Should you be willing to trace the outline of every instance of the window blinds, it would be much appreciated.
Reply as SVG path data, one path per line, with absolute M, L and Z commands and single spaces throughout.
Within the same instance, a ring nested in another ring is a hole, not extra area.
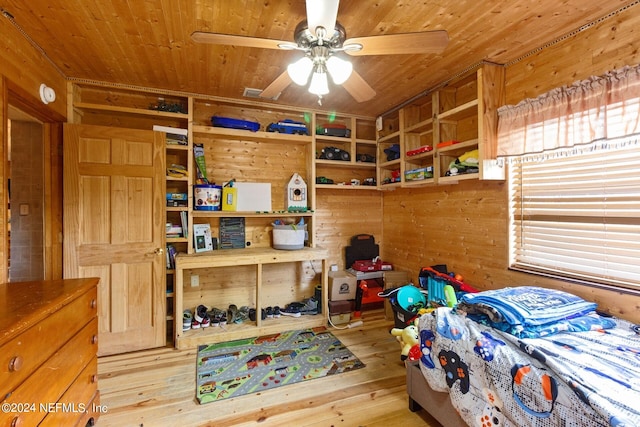
M 640 141 L 630 139 L 611 150 L 582 150 L 576 155 L 551 157 L 541 162 L 525 161 L 512 163 L 510 167 L 511 235 L 511 263 L 514 268 L 630 288 L 640 289 Z

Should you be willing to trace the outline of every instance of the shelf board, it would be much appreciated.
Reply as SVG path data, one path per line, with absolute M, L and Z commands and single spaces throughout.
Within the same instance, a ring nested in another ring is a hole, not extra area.
M 466 103 L 451 109 L 443 112 L 438 115 L 439 120 L 443 122 L 454 121 L 460 120 L 462 118 L 469 117 L 474 114 L 478 114 L 477 108 L 478 106 L 478 99 L 474 99 Z
M 203 211 L 193 210 L 192 214 L 194 218 L 208 218 L 231 217 L 262 217 L 267 218 L 274 217 L 272 218 L 291 217 L 312 217 L 315 211 L 299 212 L 278 211 L 264 212 L 254 212 L 222 211 Z
M 324 135 L 315 135 L 316 141 L 316 142 L 327 141 L 341 143 L 350 143 L 351 141 L 351 137 L 343 137 Z
M 428 132 L 432 132 L 433 121 L 433 117 L 428 119 L 424 120 L 413 125 L 409 126 L 405 128 L 405 133 L 415 133 L 422 134 Z M 431 127 L 431 129 L 427 128 Z
M 474 139 L 470 140 L 464 141 L 452 145 L 441 148 L 437 148 L 436 151 L 439 153 L 445 153 L 453 151 L 457 151 L 463 149 L 470 148 L 472 147 L 477 148 L 478 144 L 478 139 Z
M 402 187 L 416 187 L 430 185 L 436 184 L 434 178 L 426 178 L 428 179 L 418 180 L 406 181 L 402 183 Z
M 78 102 L 74 104 L 74 107 L 85 110 L 104 111 L 116 112 L 154 117 L 175 118 L 182 119 L 186 121 L 188 120 L 188 114 L 162 111 L 135 108 L 91 103 Z
M 365 185 L 349 185 L 329 184 L 316 184 L 316 189 L 320 189 L 343 190 L 377 190 L 377 186 Z
M 395 139 L 399 139 L 400 133 L 400 131 L 396 131 L 392 133 L 391 134 L 380 137 L 377 142 L 380 143 L 391 142 L 391 140 Z
M 255 322 L 245 322 L 238 324 L 227 324 L 224 329 L 220 327 L 214 327 L 202 328 L 194 330 L 182 331 L 178 331 L 177 349 L 194 348 L 201 344 L 209 344 L 233 340 L 273 334 L 288 330 L 313 328 L 314 327 L 326 326 L 327 323 L 325 315 L 317 314 L 319 315 L 304 315 L 298 318 L 283 316 L 279 317 L 281 318 L 261 320 L 259 327 Z
M 179 243 L 188 242 L 188 239 L 183 237 L 167 237 L 166 239 L 166 243 Z
M 338 160 L 334 160 L 316 159 L 315 162 L 317 166 L 321 165 L 324 166 L 342 168 L 360 168 L 375 169 L 376 165 L 375 163 L 367 162 L 342 161 Z
M 311 143 L 312 139 L 310 136 L 284 134 L 280 133 L 260 131 L 252 132 L 247 130 L 233 129 L 209 126 L 195 125 L 193 127 L 193 132 L 194 136 L 199 135 L 206 135 L 217 136 L 231 139 L 254 140 L 266 142 L 271 142 L 282 143 L 283 141 L 302 144 Z
M 400 164 L 401 160 L 399 159 L 395 159 L 395 160 L 384 162 L 379 164 L 378 166 L 383 169 L 396 169 L 400 167 Z
M 188 211 L 190 207 L 186 206 L 179 207 L 177 206 L 168 206 L 164 209 L 168 212 L 175 212 Z
M 420 160 L 425 158 L 434 157 L 435 150 L 431 150 L 431 151 L 420 153 L 416 155 L 412 156 L 406 156 L 405 154 L 405 162 L 409 162 L 410 163 L 416 160 Z
M 166 181 L 189 181 L 189 177 L 177 177 L 165 176 Z
M 377 141 L 376 140 L 364 139 L 360 139 L 356 138 L 356 144 L 371 145 L 376 145 L 377 143 Z
M 327 258 L 327 249 L 318 247 L 313 248 L 307 247 L 297 250 L 279 250 L 268 247 L 261 248 L 223 249 L 192 254 L 179 253 L 176 257 L 176 270 L 181 273 L 185 269 L 247 265 L 249 265 L 321 260 Z
M 177 151 L 187 151 L 191 148 L 187 145 L 171 144 L 167 144 L 166 146 L 166 150 Z
M 440 177 L 438 178 L 438 182 L 439 184 L 443 184 L 447 183 L 448 184 L 457 183 L 458 181 L 475 179 L 479 179 L 479 173 L 471 173 L 467 174 L 463 174 L 451 176 L 446 176 Z
M 402 182 L 395 182 L 391 183 L 385 184 L 380 184 L 377 188 L 384 191 L 385 190 L 393 190 L 397 188 L 401 187 Z

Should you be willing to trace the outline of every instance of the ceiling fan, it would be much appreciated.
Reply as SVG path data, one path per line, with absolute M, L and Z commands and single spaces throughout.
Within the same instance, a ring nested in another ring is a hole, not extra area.
M 372 99 L 377 92 L 354 70 L 350 62 L 342 58 L 342 54 L 353 56 L 399 54 L 421 54 L 442 52 L 448 44 L 448 34 L 444 30 L 386 35 L 358 37 L 347 39 L 345 29 L 337 20 L 339 0 L 306 0 L 307 19 L 298 24 L 294 33 L 295 42 L 245 36 L 196 31 L 191 36 L 195 42 L 213 44 L 301 51 L 305 54 L 298 60 L 288 66 L 286 70 L 261 92 L 261 98 L 274 98 L 292 82 L 304 86 L 310 79 L 309 92 L 317 95 L 321 104 L 322 96 L 329 92 L 327 74 L 331 76 L 333 83 L 344 87 L 358 103 Z

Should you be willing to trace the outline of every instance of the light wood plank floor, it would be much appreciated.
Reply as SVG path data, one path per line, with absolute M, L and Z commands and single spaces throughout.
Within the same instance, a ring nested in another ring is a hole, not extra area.
M 409 412 L 405 383 L 405 368 L 400 359 L 400 344 L 388 333 L 394 322 L 385 320 L 383 310 L 370 310 L 363 313 L 364 325 L 353 329 L 338 330 L 331 328 L 332 332 L 366 364 L 365 368 L 351 372 L 212 403 L 201 405 L 195 400 L 195 369 L 196 351 L 165 348 L 100 358 L 98 366 L 101 401 L 107 411 L 98 421 L 98 426 L 134 426 L 138 427 L 167 426 L 342 426 L 440 426 L 424 410 L 415 413 Z

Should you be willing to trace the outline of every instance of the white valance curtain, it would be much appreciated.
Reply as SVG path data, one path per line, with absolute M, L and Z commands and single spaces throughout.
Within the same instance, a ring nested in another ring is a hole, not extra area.
M 508 162 L 525 160 L 541 160 L 545 158 L 563 156 L 586 150 L 604 149 L 618 145 L 637 144 L 640 137 L 640 66 L 625 66 L 624 68 L 553 90 L 534 99 L 527 99 L 514 106 L 505 106 L 498 109 L 498 159 Z

